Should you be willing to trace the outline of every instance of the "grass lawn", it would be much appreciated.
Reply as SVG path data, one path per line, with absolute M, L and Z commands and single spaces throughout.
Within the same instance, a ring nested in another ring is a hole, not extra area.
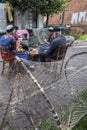
M 85 34 L 86 35 L 82 35 L 77 38 L 77 40 L 87 40 L 87 35 Z
M 80 121 L 72 130 L 87 130 L 87 115 L 83 117 Z

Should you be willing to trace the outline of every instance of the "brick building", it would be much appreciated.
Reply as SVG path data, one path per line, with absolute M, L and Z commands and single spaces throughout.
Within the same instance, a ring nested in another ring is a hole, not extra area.
M 77 27 L 85 32 L 87 32 L 87 28 L 86 30 L 87 26 L 87 0 L 71 0 L 68 5 L 64 13 L 64 15 L 61 14 L 63 13 L 58 14 L 54 14 L 54 15 L 50 17 L 49 24 L 50 25 L 62 24 L 63 23 L 65 25 L 69 24 L 71 27 L 75 27 L 76 28 Z

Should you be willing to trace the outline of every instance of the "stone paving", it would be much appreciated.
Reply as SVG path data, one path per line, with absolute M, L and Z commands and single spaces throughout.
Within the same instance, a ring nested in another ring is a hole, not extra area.
M 57 81 L 53 82 L 54 78 L 53 72 L 47 72 L 52 68 L 49 68 L 43 71 L 43 65 L 39 65 L 37 62 L 35 66 L 35 71 L 32 71 L 32 73 L 36 78 L 44 89 L 48 96 L 48 97 L 54 106 L 56 111 L 58 112 L 62 110 L 61 109 L 62 105 L 70 103 L 72 99 L 72 95 L 78 92 L 87 87 L 87 80 L 86 82 L 87 76 L 87 67 L 86 69 L 87 61 L 87 54 L 85 53 L 84 53 L 81 55 L 76 56 L 69 60 L 66 69 L 67 80 L 66 79 L 64 69 L 60 80 L 55 80 Z M 44 97 L 39 92 L 37 88 L 31 80 L 30 77 L 27 81 L 27 78 L 29 77 L 25 76 L 21 78 L 21 79 L 18 83 L 17 81 L 17 85 L 20 84 L 19 86 L 24 87 L 24 91 L 26 91 L 26 96 L 27 96 L 25 105 L 24 103 L 19 105 L 19 108 L 24 108 L 26 112 L 26 108 L 33 111 L 33 115 L 34 120 L 38 119 L 37 121 L 41 118 L 42 118 L 49 115 L 50 114 L 49 109 L 45 100 L 44 101 Z M 3 111 L 2 108 L 3 104 L 7 103 L 9 98 L 9 94 L 10 94 L 14 79 L 8 80 L 6 77 L 6 75 L 2 76 L 0 76 L 0 117 L 3 117 L 3 113 L 5 108 L 3 106 Z M 78 41 L 74 41 L 76 42 L 70 47 L 69 48 L 66 55 L 65 62 L 65 64 L 68 59 L 68 58 L 75 54 L 83 52 L 87 52 L 87 41 L 81 41 L 83 42 Z M 20 98 L 21 96 L 21 102 L 24 97 L 22 89 L 20 89 L 20 93 L 18 89 L 16 90 L 19 97 Z M 13 116 L 9 116 L 9 114 L 8 113 L 8 117 L 12 118 L 8 120 L 13 124 L 11 125 L 15 127 L 13 122 L 11 122 L 13 120 L 14 122 Z M 23 120 L 20 120 L 17 124 L 17 122 L 15 123 L 16 125 L 20 124 L 22 127 L 22 124 Z M 20 119 L 22 119 L 24 116 L 19 111 Z M 27 122 L 25 118 L 23 122 Z M 16 129 L 19 130 L 24 130 L 24 128 L 22 129 Z M 0 124 L 2 120 L 0 118 Z M 0 65 L 0 69 L 1 71 L 1 67 Z M 8 130 L 8 128 L 5 129 Z M 48 77 L 49 75 L 49 79 Z M 68 80 L 68 82 L 66 81 Z M 10 111 L 10 109 L 8 110 Z M 4 128 L 3 130 L 5 130 Z M 30 128 L 29 130 L 31 130 Z

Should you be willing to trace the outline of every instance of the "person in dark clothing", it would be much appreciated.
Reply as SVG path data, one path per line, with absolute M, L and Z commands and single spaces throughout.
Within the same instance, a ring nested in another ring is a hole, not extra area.
M 19 28 L 17 25 L 14 25 L 14 28 L 13 35 L 16 41 L 18 40 L 18 35 L 16 33 Z
M 48 49 L 50 46 L 54 38 L 53 34 L 54 30 L 54 28 L 53 27 L 49 27 L 48 30 L 49 35 L 48 39 L 44 39 L 44 43 L 43 44 L 39 46 L 38 52 L 40 53 L 44 51 L 48 50 Z
M 48 29 L 48 33 L 49 35 L 48 39 L 44 39 L 44 43 L 50 45 L 52 41 L 54 38 L 53 34 L 54 30 L 54 28 L 53 27 L 49 27 Z
M 41 62 L 45 62 L 46 60 L 46 58 L 54 59 L 55 61 L 58 49 L 58 47 L 66 44 L 66 39 L 62 34 L 61 36 L 60 28 L 58 27 L 54 27 L 54 37 L 55 37 L 50 46 L 48 50 L 46 51 L 44 51 L 39 54 L 40 60 Z

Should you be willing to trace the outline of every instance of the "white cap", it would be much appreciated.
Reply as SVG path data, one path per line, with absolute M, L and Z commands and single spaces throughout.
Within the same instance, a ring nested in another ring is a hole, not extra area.
M 6 28 L 6 30 L 8 33 L 13 31 L 14 30 L 14 26 L 12 25 L 8 25 Z
M 49 31 L 54 31 L 54 28 L 53 27 L 49 27 L 48 30 Z

